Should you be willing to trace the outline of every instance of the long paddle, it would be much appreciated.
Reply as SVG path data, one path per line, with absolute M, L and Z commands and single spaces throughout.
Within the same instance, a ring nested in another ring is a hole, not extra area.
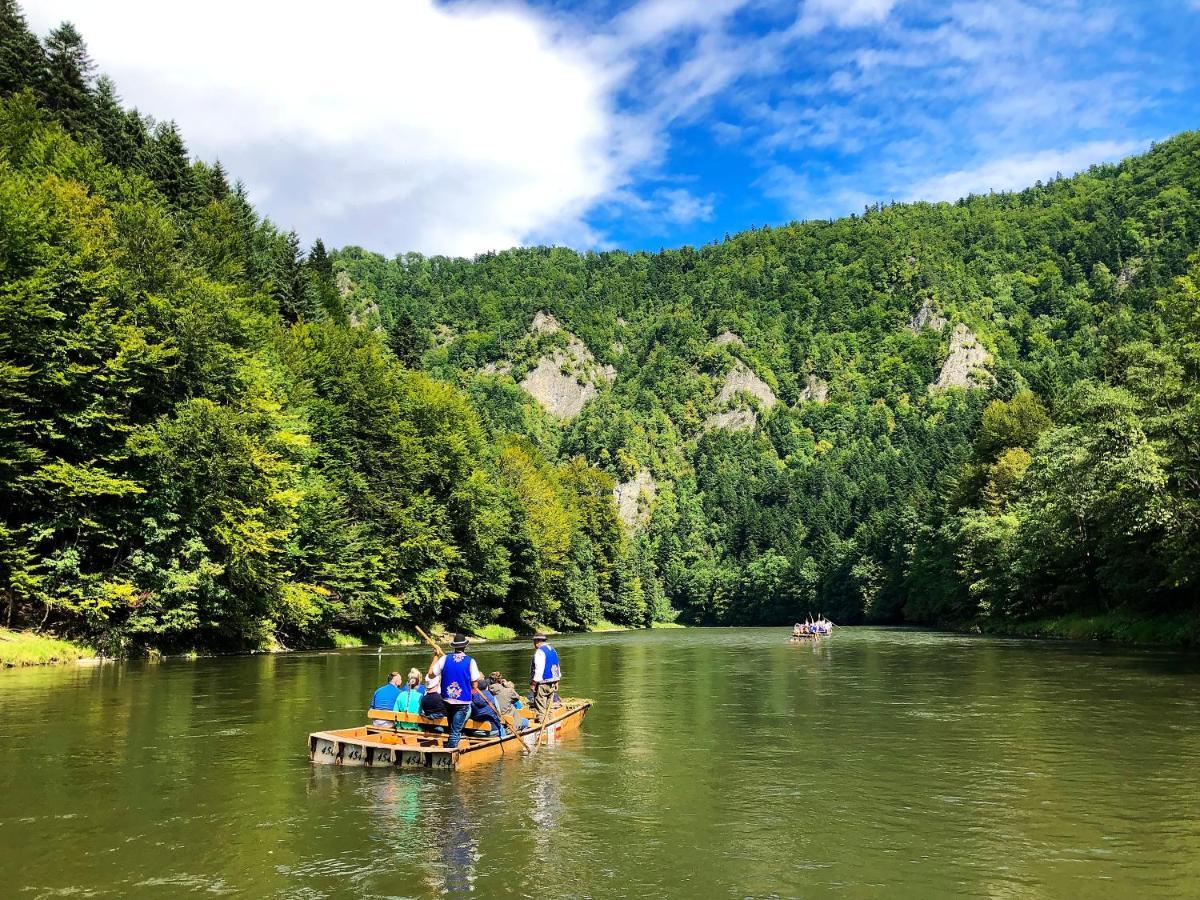
M 557 682 L 555 682 L 556 686 L 555 690 L 551 692 L 551 694 L 547 701 L 544 713 L 541 719 L 541 730 L 538 735 L 534 747 L 535 749 L 540 746 L 541 740 L 543 736 L 548 730 L 546 723 L 551 713 L 551 709 L 553 704 L 554 694 L 557 693 Z

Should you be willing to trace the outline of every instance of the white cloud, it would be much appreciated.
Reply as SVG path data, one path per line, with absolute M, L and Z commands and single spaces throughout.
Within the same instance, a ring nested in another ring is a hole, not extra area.
M 1114 160 L 1146 148 L 1147 141 L 1095 141 L 1064 149 L 1017 155 L 986 161 L 978 165 L 929 178 L 912 186 L 907 200 L 952 201 L 971 194 L 1024 189 L 1039 180 L 1049 180 L 1057 174 L 1071 175 L 1098 163 Z
M 797 26 L 800 31 L 810 33 L 830 24 L 843 28 L 851 28 L 878 24 L 885 21 L 898 0 L 807 0 Z
M 672 188 L 659 190 L 657 196 L 663 207 L 663 216 L 668 223 L 680 225 L 689 225 L 699 221 L 707 221 L 713 218 L 714 204 L 712 195 L 699 197 L 684 189 Z
M 1091 0 L 1048 6 L 1018 0 L 637 0 L 610 19 L 587 9 L 533 11 L 520 0 L 474 0 L 448 5 L 431 0 L 347 0 L 334 16 L 314 0 L 211 0 L 202 15 L 162 0 L 25 0 L 27 15 L 40 31 L 67 17 L 78 23 L 101 69 L 113 75 L 126 100 L 155 116 L 177 118 L 193 151 L 245 179 L 258 206 L 280 223 L 336 245 L 353 242 L 389 253 L 410 250 L 467 254 L 525 243 L 610 244 L 589 222 L 631 218 L 661 233 L 716 217 L 714 194 L 679 189 L 687 174 L 670 169 L 672 136 L 709 115 L 709 131 L 725 153 L 744 150 L 748 167 L 763 173 L 753 185 L 798 216 L 852 212 L 875 197 L 950 199 L 972 191 L 1012 189 L 1136 149 L 1134 117 L 1153 101 L 1142 70 L 1171 74 L 1167 64 L 1130 47 L 1127 36 L 1140 25 Z
M 612 77 L 599 61 L 556 33 L 550 21 L 513 7 L 444 8 L 425 0 L 381 4 L 348 0 L 332 15 L 328 3 L 269 0 L 211 0 L 199 14 L 190 6 L 151 0 L 25 0 L 30 24 L 43 31 L 64 18 L 77 23 L 101 69 L 113 76 L 126 101 L 155 117 L 177 119 L 192 151 L 205 158 L 220 157 L 230 171 L 244 178 L 258 204 L 280 223 L 337 244 L 358 243 L 381 250 L 468 253 L 511 246 L 545 231 L 587 236 L 583 213 L 627 180 L 630 170 L 652 147 L 625 126 L 614 107 Z

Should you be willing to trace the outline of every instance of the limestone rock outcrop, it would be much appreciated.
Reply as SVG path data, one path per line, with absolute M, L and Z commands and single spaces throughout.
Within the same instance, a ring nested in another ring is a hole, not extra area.
M 718 346 L 734 345 L 741 347 L 745 347 L 745 343 L 739 336 L 728 330 L 721 332 L 714 340 L 713 343 Z
M 777 402 L 777 398 L 768 384 L 757 376 L 747 365 L 739 360 L 727 374 L 716 400 L 718 406 L 724 405 L 741 393 L 746 393 L 756 398 L 764 409 L 771 409 Z
M 750 407 L 737 407 L 732 409 L 719 412 L 712 415 L 706 420 L 705 426 L 706 430 L 719 429 L 731 431 L 740 431 L 753 430 L 757 424 L 757 413 Z
M 816 375 L 810 373 L 807 378 L 806 386 L 802 390 L 799 397 L 801 402 L 809 402 L 824 403 L 828 401 L 829 386 L 828 382 Z
M 931 298 L 926 298 L 920 307 L 910 320 L 909 327 L 914 333 L 919 333 L 927 327 L 939 333 L 943 331 L 948 323 L 946 318 L 938 311 Z
M 573 334 L 564 330 L 554 315 L 540 310 L 534 317 L 528 330 L 532 337 L 563 332 L 566 337 L 565 346 L 556 347 L 549 353 L 540 357 L 535 366 L 520 382 L 520 386 L 538 401 L 545 410 L 562 419 L 570 419 L 578 415 L 587 401 L 597 394 L 599 382 L 612 381 L 617 374 L 613 366 L 600 366 L 587 346 Z
M 931 391 L 955 387 L 969 388 L 984 387 L 992 383 L 995 377 L 985 368 L 992 362 L 992 356 L 980 345 L 976 336 L 966 324 L 958 323 L 952 333 L 948 355 L 935 382 L 929 386 Z
M 754 409 L 739 399 L 742 395 L 748 395 L 756 399 L 763 409 L 771 409 L 778 401 L 770 386 L 760 378 L 740 359 L 726 375 L 715 401 L 717 411 L 706 420 L 706 429 L 747 430 L 753 429 L 757 423 L 757 415 Z M 736 401 L 735 405 L 728 409 Z
M 648 470 L 643 469 L 638 471 L 632 480 L 618 483 L 614 488 L 613 493 L 620 519 L 625 528 L 631 530 L 649 520 L 650 508 L 655 498 L 658 486 Z

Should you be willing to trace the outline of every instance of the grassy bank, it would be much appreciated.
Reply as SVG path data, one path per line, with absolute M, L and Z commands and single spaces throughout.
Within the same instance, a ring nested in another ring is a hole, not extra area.
M 1200 647 L 1200 616 L 1194 614 L 1148 617 L 1125 613 L 1112 613 L 1092 616 L 1075 615 L 1021 622 L 999 624 L 984 628 L 986 633 L 1001 635 L 1087 640 L 1182 647 Z
M 70 662 L 80 659 L 93 657 L 97 654 L 93 648 L 77 643 L 27 631 L 11 631 L 0 627 L 0 668 L 52 664 Z

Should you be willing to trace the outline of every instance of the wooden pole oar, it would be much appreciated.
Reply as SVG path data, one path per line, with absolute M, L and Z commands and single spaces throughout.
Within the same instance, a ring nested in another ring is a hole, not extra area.
M 435 657 L 445 655 L 445 652 L 435 640 L 431 637 L 419 626 L 413 626 L 417 632 L 435 651 Z
M 547 731 L 547 721 L 550 716 L 553 704 L 554 694 L 557 693 L 557 681 L 556 688 L 551 694 L 547 701 L 544 713 L 541 720 L 541 729 L 535 741 L 535 749 L 540 746 L 541 740 Z M 536 687 L 535 689 L 535 698 L 536 696 Z

